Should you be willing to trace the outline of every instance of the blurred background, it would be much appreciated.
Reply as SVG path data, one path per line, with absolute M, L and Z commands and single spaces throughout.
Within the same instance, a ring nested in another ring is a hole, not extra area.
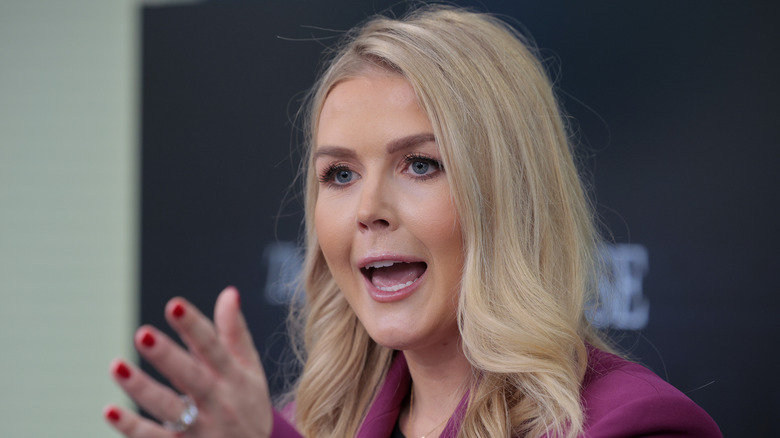
M 293 185 L 299 155 L 294 119 L 301 95 L 314 80 L 322 49 L 363 18 L 388 8 L 400 14 L 405 5 L 389 1 L 285 1 L 0 0 L 0 436 L 51 437 L 116 436 L 100 417 L 104 403 L 129 403 L 112 384 L 107 365 L 116 356 L 137 360 L 131 344 L 133 329 L 142 322 L 164 326 L 162 308 L 168 298 L 182 294 L 210 313 L 216 294 L 227 284 L 237 285 L 275 391 L 283 389 L 285 282 L 294 271 L 302 208 Z M 707 409 L 728 436 L 770 436 L 780 404 L 780 386 L 774 375 L 780 331 L 777 278 L 778 160 L 779 7 L 769 1 L 484 1 L 458 3 L 503 15 L 533 37 L 560 90 L 598 212 L 624 266 L 626 307 L 603 317 L 623 348 Z
M 114 356 L 132 357 L 131 332 L 138 321 L 139 155 L 138 131 L 140 2 L 133 0 L 0 0 L 0 437 L 85 437 L 112 436 L 101 417 L 103 404 L 124 399 L 111 383 L 107 365 Z

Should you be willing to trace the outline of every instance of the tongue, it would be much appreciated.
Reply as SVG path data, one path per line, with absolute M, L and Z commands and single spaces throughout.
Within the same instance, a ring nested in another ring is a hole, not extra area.
M 418 262 L 416 263 L 397 263 L 392 266 L 383 268 L 375 268 L 372 273 L 371 280 L 374 285 L 379 288 L 385 288 L 407 283 L 414 280 L 423 274 L 426 268 L 425 263 Z

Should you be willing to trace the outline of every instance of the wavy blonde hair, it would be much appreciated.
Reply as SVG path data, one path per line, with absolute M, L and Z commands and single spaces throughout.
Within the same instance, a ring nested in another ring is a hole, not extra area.
M 417 9 L 401 19 L 373 18 L 349 34 L 310 93 L 307 118 L 308 150 L 313 149 L 319 114 L 328 93 L 337 83 L 376 67 L 402 75 L 409 81 L 432 124 L 462 228 L 466 255 L 459 298 L 458 322 L 465 354 L 480 378 L 473 388 L 460 432 L 461 437 L 575 436 L 582 432 L 583 414 L 579 390 L 587 365 L 586 343 L 608 348 L 585 318 L 585 306 L 595 298 L 597 239 L 591 209 L 578 176 L 561 113 L 548 76 L 528 43 L 511 26 L 492 16 L 449 7 L 429 6 Z M 312 222 L 318 187 L 311 154 L 306 160 L 306 252 L 304 273 L 305 305 L 300 313 L 303 371 L 295 390 L 297 427 L 304 435 L 315 437 L 355 436 L 391 362 L 393 352 L 373 342 L 337 286 L 325 262 Z

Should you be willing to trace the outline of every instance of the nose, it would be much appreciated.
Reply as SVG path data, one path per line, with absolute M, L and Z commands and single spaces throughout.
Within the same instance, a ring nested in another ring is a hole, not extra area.
M 362 231 L 382 231 L 391 230 L 396 224 L 392 196 L 392 189 L 387 181 L 384 181 L 379 178 L 364 178 L 362 182 L 362 189 L 360 195 L 357 213 L 357 222 L 358 228 Z

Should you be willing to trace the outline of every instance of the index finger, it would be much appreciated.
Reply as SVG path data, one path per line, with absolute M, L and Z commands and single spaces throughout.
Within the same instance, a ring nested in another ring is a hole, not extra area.
M 170 300 L 166 306 L 165 313 L 166 318 L 170 325 L 175 330 L 192 353 L 217 374 L 228 375 L 234 371 L 235 362 L 223 344 L 216 331 L 214 324 L 193 305 L 181 297 L 177 297 Z

